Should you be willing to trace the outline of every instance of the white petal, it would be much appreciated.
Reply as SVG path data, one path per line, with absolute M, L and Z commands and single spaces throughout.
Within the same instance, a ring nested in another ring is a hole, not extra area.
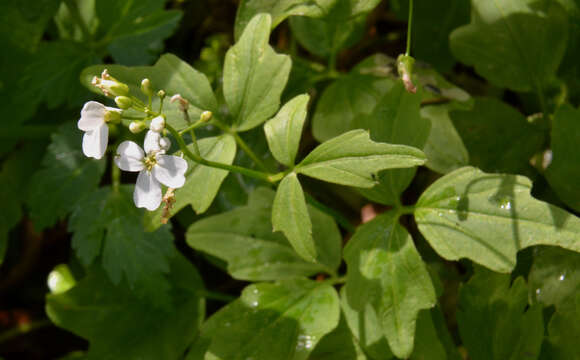
M 185 182 L 185 173 L 187 170 L 187 161 L 177 156 L 167 155 L 159 155 L 156 157 L 157 163 L 151 171 L 154 176 L 158 181 L 167 186 L 173 188 L 178 188 L 183 186 Z
M 85 132 L 83 138 L 82 145 L 83 153 L 88 157 L 92 157 L 96 159 L 100 159 L 104 156 L 108 142 L 108 126 L 104 123 L 100 126 L 93 130 Z
M 140 208 L 145 208 L 150 211 L 152 211 L 158 208 L 162 199 L 162 191 L 160 183 L 156 180 L 150 172 L 143 170 L 138 175 L 134 192 L 133 197 L 135 205 Z
M 157 116 L 157 117 L 151 120 L 150 126 L 150 130 L 157 132 L 162 132 L 165 126 L 165 119 L 161 116 Z
M 100 126 L 105 123 L 104 119 L 107 108 L 103 104 L 93 101 L 88 101 L 83 107 L 81 111 L 81 117 L 77 124 L 78 128 L 83 131 L 87 131 L 94 130 Z
M 118 146 L 115 158 L 115 162 L 121 170 L 134 172 L 143 170 L 145 167 L 143 162 L 144 154 L 142 149 L 135 143 L 131 141 L 124 141 Z
M 145 152 L 146 154 L 150 154 L 152 152 L 157 152 L 161 150 L 160 142 L 161 136 L 161 134 L 157 132 L 149 130 L 146 135 L 144 141 L 144 146 Z

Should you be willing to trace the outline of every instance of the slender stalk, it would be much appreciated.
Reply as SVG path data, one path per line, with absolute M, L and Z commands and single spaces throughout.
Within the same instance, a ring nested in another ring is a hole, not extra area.
M 319 202 L 309 194 L 305 192 L 306 201 L 313 206 L 318 209 L 334 218 L 337 223 L 346 230 L 351 233 L 353 233 L 356 231 L 356 227 L 351 224 L 343 215 L 331 208 Z
M 192 130 L 194 130 L 198 128 L 208 124 L 208 123 L 201 122 L 197 122 L 191 125 L 178 132 L 181 136 L 182 135 Z
M 111 179 L 113 191 L 118 194 L 121 181 L 120 182 L 121 173 L 120 168 L 116 166 L 115 161 L 111 159 Z
M 544 120 L 547 121 L 548 119 L 548 113 L 547 106 L 542 87 L 540 83 L 536 81 L 536 91 L 540 102 L 540 106 L 544 117 Z
M 77 4 L 75 0 L 65 0 L 64 2 L 69 11 L 70 15 L 73 20 L 79 27 L 83 35 L 83 39 L 87 41 L 92 40 L 92 36 L 89 31 L 87 26 L 84 21 L 81 15 Z
M 278 181 L 272 180 L 277 174 L 271 174 L 259 171 L 257 171 L 238 166 L 215 162 L 207 160 L 189 150 L 182 137 L 174 128 L 167 124 L 166 125 L 166 129 L 170 132 L 177 142 L 182 152 L 189 158 L 199 164 L 211 167 L 218 168 L 234 172 L 268 182 L 269 183 L 275 183 Z
M 413 0 L 409 0 L 409 8 L 408 23 L 407 38 L 406 51 L 405 55 L 410 56 L 411 46 L 412 23 L 413 17 Z

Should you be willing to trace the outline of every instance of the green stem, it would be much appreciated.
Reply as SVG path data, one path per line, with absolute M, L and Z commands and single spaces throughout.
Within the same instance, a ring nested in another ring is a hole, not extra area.
M 318 209 L 334 218 L 337 223 L 346 230 L 351 233 L 353 233 L 356 231 L 356 227 L 351 224 L 343 215 L 331 208 L 319 202 L 309 194 L 305 192 L 306 201 L 313 206 Z
M 197 295 L 204 297 L 208 299 L 221 301 L 225 302 L 229 302 L 228 303 L 237 299 L 237 297 L 227 294 L 212 291 L 206 290 L 201 291 L 197 292 Z
M 177 142 L 182 152 L 189 158 L 195 162 L 207 166 L 227 170 L 258 179 L 270 183 L 274 183 L 278 182 L 272 179 L 277 177 L 278 174 L 271 174 L 259 171 L 257 171 L 234 165 L 230 165 L 222 163 L 219 163 L 207 160 L 189 150 L 182 137 L 175 129 L 168 124 L 166 124 L 166 129 L 170 132 Z
M 0 333 L 0 343 L 6 342 L 15 337 L 26 334 L 35 330 L 45 327 L 54 325 L 47 319 L 44 320 L 34 321 L 26 324 L 20 325 L 12 329 Z
M 65 0 L 64 2 L 69 11 L 70 15 L 73 20 L 80 28 L 83 35 L 83 39 L 88 41 L 92 41 L 92 36 L 89 31 L 87 26 L 84 21 L 81 15 L 77 4 L 75 0 Z
M 410 57 L 411 45 L 412 24 L 413 16 L 413 0 L 409 0 L 409 6 L 408 25 L 407 38 L 406 51 L 405 55 Z
M 119 191 L 120 186 L 121 182 L 120 180 L 121 174 L 120 168 L 116 165 L 114 160 L 112 161 L 111 162 L 111 179 L 113 191 L 116 193 L 120 192 Z
M 264 162 L 257 156 L 239 135 L 239 134 L 231 129 L 226 125 L 222 123 L 218 120 L 214 118 L 213 123 L 218 127 L 224 132 L 232 135 L 238 145 L 254 162 L 263 172 L 268 172 L 268 169 Z
M 544 120 L 548 122 L 548 113 L 547 106 L 542 87 L 540 83 L 536 81 L 536 89 L 540 104 L 541 109 L 544 116 Z
M 197 122 L 191 125 L 178 132 L 180 136 L 192 130 L 194 130 L 198 128 L 208 124 L 208 123 L 201 122 Z

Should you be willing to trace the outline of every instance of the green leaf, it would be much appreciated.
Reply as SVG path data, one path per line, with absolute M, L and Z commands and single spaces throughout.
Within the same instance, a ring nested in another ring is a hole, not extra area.
M 450 119 L 449 112 L 451 108 L 447 105 L 438 105 L 434 106 L 426 106 L 421 109 L 421 116 L 431 121 L 431 130 L 423 151 L 424 150 L 428 160 L 425 166 L 434 171 L 445 174 L 454 170 L 460 167 L 468 165 L 469 161 L 469 155 L 462 140 Z M 487 138 L 488 142 L 491 139 Z
M 470 111 L 454 111 L 449 114 L 468 151 L 471 165 L 478 167 L 485 171 L 496 172 L 514 172 L 524 174 L 529 173 L 529 159 L 537 152 L 542 149 L 544 142 L 544 132 L 530 124 L 522 114 L 510 106 L 498 100 L 490 98 L 476 98 L 474 106 Z
M 416 321 L 419 311 L 433 307 L 436 301 L 434 288 L 426 267 L 414 245 L 411 236 L 398 222 L 398 214 L 389 213 L 379 216 L 358 228 L 356 232 L 345 247 L 344 256 L 348 268 L 346 290 L 349 305 L 360 311 L 365 310 L 367 303 L 371 304 L 376 313 L 380 329 L 387 339 L 390 347 L 395 355 L 401 358 L 408 358 L 413 349 Z
M 239 131 L 246 131 L 261 124 L 278 110 L 280 102 L 280 97 L 288 79 L 291 63 L 289 56 L 276 53 L 268 44 L 271 24 L 271 17 L 265 13 L 255 16 L 247 26 L 238 42 L 227 52 L 224 65 L 223 84 L 224 97 L 232 117 L 234 126 Z
M 170 103 L 170 97 L 176 93 L 187 99 L 190 105 L 188 112 L 191 119 L 197 119 L 203 111 L 210 111 L 218 114 L 218 103 L 206 76 L 172 54 L 165 54 L 152 66 L 127 67 L 119 65 L 98 65 L 87 68 L 81 73 L 81 81 L 90 90 L 98 94 L 102 94 L 100 90 L 92 85 L 91 81 L 94 76 L 99 76 L 105 68 L 112 76 L 128 85 L 132 94 L 147 103 L 148 99 L 141 93 L 140 86 L 142 79 L 149 78 L 155 90 L 163 89 L 167 94 L 164 105 L 164 113 L 167 117 L 167 121 L 174 127 L 179 130 L 189 125 L 183 118 L 183 115 L 176 105 Z M 159 106 L 157 97 L 152 104 L 155 109 Z
M 430 121 L 420 116 L 420 106 L 421 98 L 420 94 L 413 94 L 406 91 L 402 82 L 398 81 L 384 96 L 379 102 L 372 113 L 355 121 L 356 127 L 368 129 L 372 138 L 376 141 L 395 144 L 409 145 L 420 149 L 424 146 L 430 131 Z M 371 189 L 362 189 L 361 194 L 373 201 L 389 205 L 398 204 L 400 195 L 408 186 L 414 176 L 416 169 L 400 169 L 384 171 L 378 174 L 379 183 Z
M 344 316 L 352 335 L 370 358 L 374 360 L 388 360 L 394 358 L 383 331 L 382 326 L 375 310 L 369 301 L 366 303 L 364 309 L 359 311 L 354 309 L 349 303 L 347 293 L 347 288 L 343 287 L 340 291 L 340 296 L 341 306 Z
M 376 172 L 386 169 L 411 167 L 423 164 L 425 160 L 424 154 L 419 150 L 409 146 L 378 143 L 371 140 L 367 131 L 363 130 L 353 130 L 323 143 L 317 147 L 294 168 L 296 172 L 325 181 L 349 186 L 364 187 L 371 187 L 376 184 Z
M 472 167 L 464 167 L 450 173 L 433 183 L 421 196 L 416 206 L 415 219 L 421 232 L 437 253 L 448 260 L 456 260 L 466 257 L 497 272 L 509 272 L 515 267 L 517 251 L 535 245 L 545 245 L 560 246 L 580 253 L 580 219 L 559 208 L 533 198 L 530 193 L 532 182 L 524 176 L 485 173 Z
M 421 85 L 422 90 L 421 94 L 422 98 L 422 103 L 428 104 L 431 103 L 439 103 L 443 100 L 448 100 L 448 104 L 449 108 L 466 110 L 471 109 L 473 105 L 473 98 L 466 91 L 454 84 L 448 81 L 439 73 L 433 69 L 427 66 L 417 66 L 413 68 L 413 73 L 416 77 L 417 82 Z
M 308 359 L 311 360 L 366 360 L 368 359 L 358 344 L 358 341 L 353 336 L 346 322 L 345 318 L 341 316 L 338 326 L 331 332 L 327 334 L 321 339 Z
M 275 116 L 264 124 L 264 129 L 270 150 L 277 161 L 289 167 L 293 167 L 298 150 L 306 115 L 309 98 L 309 95 L 304 94 L 295 97 L 284 105 Z
M 447 360 L 448 356 L 444 347 L 440 340 L 433 320 L 431 311 L 427 310 L 421 310 L 417 318 L 416 331 L 415 337 L 416 339 L 413 351 L 410 357 L 411 360 Z
M 419 1 L 414 4 L 412 34 L 413 34 L 412 53 L 415 58 L 429 63 L 442 72 L 446 72 L 450 71 L 455 63 L 455 59 L 451 53 L 449 46 L 449 35 L 456 28 L 469 22 L 470 8 L 470 2 L 467 0 L 440 0 L 436 2 L 432 1 Z M 408 0 L 396 0 L 390 2 L 391 6 L 397 15 L 402 20 L 407 20 L 408 12 L 409 11 Z
M 580 332 L 580 297 L 577 292 L 575 302 L 569 310 L 564 311 L 558 310 L 552 317 L 548 325 L 550 351 L 550 360 L 580 360 L 580 354 L 578 350 L 577 336 Z
M 172 236 L 167 226 L 153 232 L 145 232 L 142 225 L 143 211 L 135 207 L 133 200 L 133 186 L 122 186 L 117 192 L 106 186 L 86 196 L 79 201 L 69 222 L 69 230 L 73 232 L 72 245 L 83 264 L 88 266 L 101 254 L 100 261 L 111 281 L 117 286 L 124 277 L 127 281 L 129 287 L 139 297 L 145 298 L 157 306 L 166 307 L 170 305 L 170 287 L 166 277 L 170 270 L 170 259 L 176 256 L 176 250 L 173 245 Z
M 46 312 L 50 319 L 58 326 L 68 330 L 88 340 L 90 344 L 87 359 L 124 359 L 133 360 L 162 359 L 173 360 L 182 359 L 185 349 L 195 337 L 203 319 L 205 310 L 204 301 L 198 293 L 203 290 L 203 283 L 196 269 L 180 255 L 174 258 L 171 264 L 170 282 L 172 287 L 171 300 L 174 306 L 169 310 L 160 310 L 143 299 L 136 298 L 126 287 L 113 285 L 102 270 L 93 268 L 84 279 L 80 280 L 74 288 L 62 294 L 46 296 Z
M 568 23 L 566 11 L 556 1 L 544 0 L 519 0 L 506 2 L 482 0 L 472 0 L 471 23 L 452 32 L 450 36 L 450 44 L 452 52 L 460 61 L 475 67 L 476 72 L 497 86 L 504 87 L 517 91 L 541 91 L 542 86 L 550 77 L 554 76 L 565 52 L 568 36 Z
M 533 264 L 528 277 L 530 286 L 530 297 L 546 306 L 555 305 L 557 310 L 567 310 L 575 307 L 575 296 L 580 293 L 580 254 L 554 247 L 540 247 L 535 251 Z
M 339 78 L 324 89 L 317 103 L 312 120 L 312 134 L 318 141 L 323 142 L 356 128 L 355 122 L 360 117 L 371 114 L 386 93 L 391 89 L 395 82 L 392 78 L 384 76 L 391 70 L 387 66 L 389 59 L 378 53 L 362 61 L 348 74 Z
M 57 14 L 53 17 L 58 30 L 59 35 L 61 39 L 80 42 L 90 40 L 88 39 L 84 39 L 84 34 L 79 24 L 76 13 L 71 13 L 69 8 L 65 2 L 61 2 Z M 96 13 L 95 0 L 72 0 L 72 3 L 76 4 L 80 18 L 80 22 L 84 23 L 90 35 L 94 36 L 97 30 L 99 23 Z M 97 3 L 102 3 L 102 0 Z
M 20 79 L 24 91 L 19 96 L 45 101 L 50 109 L 64 104 L 79 105 L 85 99 L 87 94 L 79 84 L 79 75 L 84 68 L 100 61 L 99 57 L 83 44 L 70 41 L 43 42 Z
M 51 143 L 48 147 L 42 161 L 42 167 L 32 177 L 28 191 L 26 202 L 29 207 L 31 216 L 35 226 L 38 231 L 54 225 L 57 221 L 62 219 L 74 209 L 80 198 L 97 188 L 105 168 L 105 160 L 95 160 L 85 157 L 81 150 L 82 134 L 73 123 L 69 122 L 61 126 L 51 137 Z
M 553 159 L 546 171 L 545 175 L 548 181 L 558 195 L 560 199 L 573 209 L 580 212 L 580 190 L 578 186 L 578 181 L 580 181 L 580 167 L 577 166 L 578 160 L 577 151 L 577 147 L 580 142 L 580 111 L 566 104 L 559 108 L 556 113 L 552 122 L 551 143 L 551 148 L 553 155 Z
M 321 272 L 334 272 L 340 263 L 341 236 L 332 218 L 311 207 L 307 210 L 312 216 L 312 234 L 318 255 L 318 263 L 307 262 L 294 251 L 286 238 L 280 233 L 273 233 L 271 220 L 274 197 L 273 191 L 261 187 L 251 194 L 248 205 L 234 210 L 200 220 L 189 227 L 186 237 L 189 246 L 224 260 L 228 262 L 228 271 L 235 279 L 254 281 L 262 281 L 293 278 L 312 275 Z
M 312 225 L 308 211 L 303 191 L 299 181 L 295 173 L 290 173 L 281 181 L 278 187 L 272 208 L 272 219 L 273 231 L 282 231 L 292 246 L 301 257 L 308 261 L 314 262 L 317 256 L 316 248 L 312 236 Z
M 464 345 L 468 351 L 471 360 L 535 359 L 539 356 L 544 330 L 542 312 L 542 306 L 534 305 L 528 308 L 527 296 L 527 286 L 524 279 L 520 277 L 516 279 L 510 287 L 510 276 L 499 274 L 483 269 L 479 269 L 468 283 L 461 287 L 459 294 L 459 304 L 457 314 L 457 320 L 461 337 Z
M 186 174 L 186 181 L 183 187 L 175 190 L 175 200 L 168 215 L 171 217 L 190 204 L 197 214 L 205 213 L 216 197 L 222 184 L 229 172 L 226 170 L 201 165 L 191 160 L 186 158 L 188 162 L 188 171 Z M 201 154 L 204 159 L 225 164 L 232 164 L 236 153 L 236 143 L 234 137 L 228 134 L 225 134 L 220 136 L 204 138 L 198 141 L 198 146 Z M 146 225 L 148 230 L 153 230 L 162 225 L 163 208 L 160 208 L 155 211 L 146 213 Z M 188 145 L 189 150 L 193 152 L 193 145 Z
M 330 332 L 338 325 L 340 312 L 338 295 L 332 286 L 304 279 L 297 279 L 289 281 L 274 283 L 262 283 L 250 285 L 244 289 L 241 298 L 229 304 L 216 313 L 205 323 L 186 360 L 208 359 L 241 360 L 251 358 L 255 360 L 287 359 L 292 360 L 306 360 L 310 353 L 323 336 Z
M 237 10 L 234 31 L 236 39 L 239 39 L 244 29 L 253 17 L 259 13 L 268 13 L 272 18 L 272 29 L 282 22 L 288 17 L 292 15 L 313 16 L 321 16 L 324 12 L 324 3 L 336 1 L 334 0 L 320 0 L 316 1 L 306 0 L 242 0 L 239 5 Z

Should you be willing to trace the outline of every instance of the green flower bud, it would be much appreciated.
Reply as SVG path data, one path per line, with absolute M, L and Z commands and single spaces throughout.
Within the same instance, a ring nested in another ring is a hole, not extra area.
M 119 110 L 108 108 L 106 112 L 105 111 L 104 119 L 106 123 L 119 123 L 121 120 L 121 111 Z
M 125 110 L 125 109 L 129 109 L 132 105 L 132 101 L 129 97 L 125 96 L 116 96 L 114 100 L 118 107 Z
M 164 90 L 160 90 L 157 92 L 157 96 L 162 99 L 166 96 L 166 94 Z
M 416 93 L 416 88 L 412 81 L 412 72 L 415 59 L 410 56 L 401 54 L 397 59 L 397 69 L 399 74 L 404 84 L 407 91 L 411 93 Z
M 129 129 L 132 133 L 136 134 L 140 132 L 146 128 L 147 127 L 145 123 L 142 121 L 132 121 L 129 125 Z
M 100 78 L 95 76 L 92 80 L 92 84 L 98 88 L 107 96 L 125 96 L 129 95 L 129 88 L 125 83 L 120 82 L 109 74 L 106 68 L 102 73 Z
M 153 96 L 154 94 L 154 93 L 150 80 L 147 78 L 146 78 L 142 80 L 141 85 L 141 91 L 147 96 Z
M 208 122 L 212 117 L 213 115 L 211 111 L 203 111 L 200 116 L 200 121 L 204 122 Z

